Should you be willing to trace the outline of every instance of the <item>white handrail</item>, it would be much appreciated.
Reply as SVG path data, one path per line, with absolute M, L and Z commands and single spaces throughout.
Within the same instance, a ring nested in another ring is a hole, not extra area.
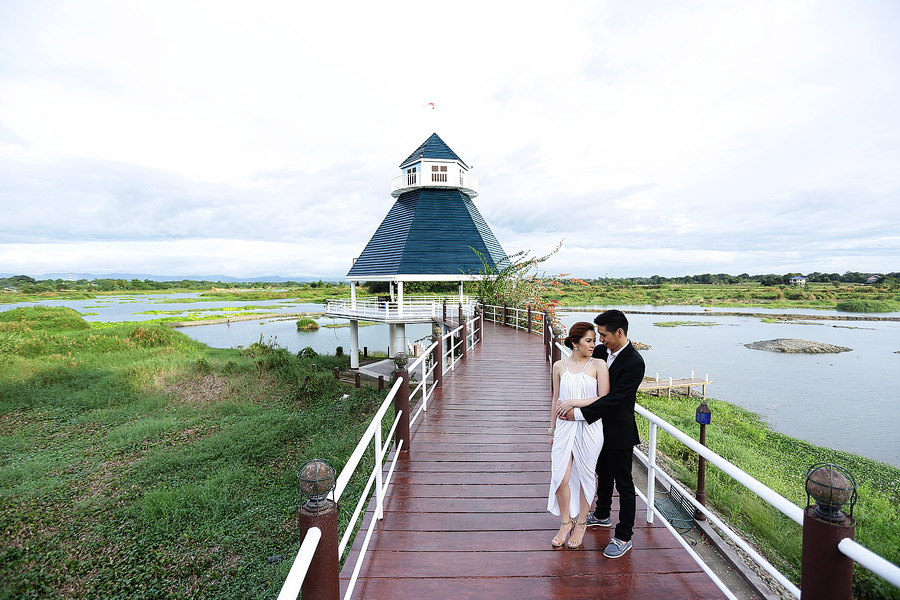
M 728 588 L 723 581 L 719 578 L 699 555 L 680 534 L 673 527 L 663 513 L 656 508 L 654 503 L 649 501 L 640 491 L 639 489 L 635 488 L 636 493 L 661 519 L 664 525 L 680 544 L 720 590 L 730 600 L 737 600 L 737 598 Z
M 895 586 L 900 588 L 900 567 L 894 564 L 849 538 L 844 538 L 838 544 L 839 551 L 845 555 Z
M 311 527 L 307 532 L 297 554 L 287 577 L 278 596 L 277 600 L 296 600 L 300 593 L 302 585 L 314 555 L 322 536 L 322 531 L 317 527 Z
M 692 494 L 683 487 L 663 470 L 657 469 L 656 474 L 666 481 L 669 485 L 675 489 L 698 510 L 704 514 L 712 523 L 722 531 L 757 563 L 789 591 L 798 598 L 800 594 L 799 589 L 768 561 L 738 535 L 714 513 L 696 500 Z M 646 467 L 649 463 L 649 458 L 641 452 L 636 447 L 633 452 Z
M 382 421 L 403 382 L 399 378 L 391 388 L 357 445 L 338 476 L 333 497 L 336 502 L 341 498 L 369 446 L 369 442 L 374 442 L 374 469 L 370 475 L 338 547 L 338 559 L 343 555 L 374 483 L 376 504 L 373 517 L 369 525 L 344 597 L 349 598 L 352 593 L 376 523 L 383 518 L 383 503 L 404 443 L 403 439 L 398 440 L 392 461 L 382 484 L 383 464 L 402 416 L 402 411 L 398 411 L 382 446 Z M 279 600 L 296 600 L 316 547 L 321 536 L 321 530 L 313 528 L 317 532 L 314 543 L 308 533 L 288 577 L 283 586 Z M 439 344 L 443 347 L 443 341 L 451 337 L 462 329 L 461 325 L 442 336 L 440 341 L 433 342 L 424 353 L 410 365 L 410 370 L 422 368 L 422 382 L 410 395 L 410 402 L 417 392 L 422 390 L 422 405 L 410 421 L 410 427 L 422 411 L 426 410 L 428 398 L 432 396 L 437 385 L 436 380 L 429 389 L 426 382 L 428 375 L 432 375 L 436 365 L 427 368 L 426 360 Z M 467 340 L 461 340 L 450 349 L 451 361 L 450 370 L 462 356 L 453 361 L 452 354 Z M 467 321 L 473 331 L 476 319 Z M 472 344 L 476 341 L 473 333 Z
M 337 480 L 334 493 L 335 497 L 335 503 L 339 500 L 368 446 L 369 441 L 374 437 L 376 427 L 380 428 L 382 419 L 390 406 L 402 382 L 399 378 L 394 384 L 388 394 L 385 400 L 379 408 L 362 437 L 356 448 L 342 470 Z

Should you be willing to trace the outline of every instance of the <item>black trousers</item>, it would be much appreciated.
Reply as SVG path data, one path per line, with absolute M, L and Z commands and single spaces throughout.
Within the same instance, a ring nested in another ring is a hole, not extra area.
M 596 507 L 593 514 L 598 518 L 608 518 L 611 514 L 613 487 L 619 492 L 619 519 L 615 529 L 615 537 L 623 541 L 628 541 L 632 539 L 636 508 L 636 496 L 632 473 L 632 449 L 609 449 L 603 448 L 599 456 L 596 469 L 598 478 Z

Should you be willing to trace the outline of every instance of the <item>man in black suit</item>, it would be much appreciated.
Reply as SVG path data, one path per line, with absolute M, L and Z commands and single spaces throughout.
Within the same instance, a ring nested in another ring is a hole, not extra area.
M 596 469 L 598 480 L 596 508 L 587 517 L 588 526 L 610 527 L 613 485 L 619 493 L 619 518 L 614 535 L 603 554 L 609 558 L 619 558 L 630 550 L 636 510 L 636 495 L 631 471 L 633 447 L 640 442 L 634 414 L 637 390 L 644 378 L 645 366 L 643 359 L 627 338 L 628 320 L 620 310 L 609 310 L 595 317 L 598 342 L 592 357 L 605 360 L 609 369 L 610 391 L 588 406 L 572 409 L 563 418 L 570 420 L 584 420 L 590 424 L 602 418 L 604 441 Z

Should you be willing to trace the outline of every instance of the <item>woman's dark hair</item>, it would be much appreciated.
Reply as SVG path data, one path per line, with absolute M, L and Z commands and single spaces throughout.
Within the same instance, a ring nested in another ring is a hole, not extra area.
M 585 322 L 576 322 L 569 330 L 569 334 L 564 340 L 564 345 L 570 349 L 574 349 L 574 344 L 581 340 L 589 331 L 594 331 L 594 327 L 591 323 Z

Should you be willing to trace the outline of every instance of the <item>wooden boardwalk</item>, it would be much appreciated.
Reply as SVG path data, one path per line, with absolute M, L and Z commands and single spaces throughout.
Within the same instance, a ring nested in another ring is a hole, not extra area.
M 546 431 L 549 421 L 549 382 L 540 337 L 487 323 L 484 343 L 477 346 L 447 380 L 413 428 L 409 460 L 399 460 L 385 506 L 385 517 L 376 527 L 354 591 L 354 598 L 398 599 L 402 598 L 505 599 L 555 598 L 680 599 L 724 597 L 663 525 L 645 523 L 646 507 L 639 499 L 633 551 L 614 561 L 601 555 L 612 534 L 609 529 L 588 528 L 583 550 L 552 549 L 550 543 L 560 520 L 546 511 L 550 465 Z M 350 578 L 363 536 L 359 534 L 341 575 L 342 597 Z M 370 505 L 361 532 L 373 516 Z

